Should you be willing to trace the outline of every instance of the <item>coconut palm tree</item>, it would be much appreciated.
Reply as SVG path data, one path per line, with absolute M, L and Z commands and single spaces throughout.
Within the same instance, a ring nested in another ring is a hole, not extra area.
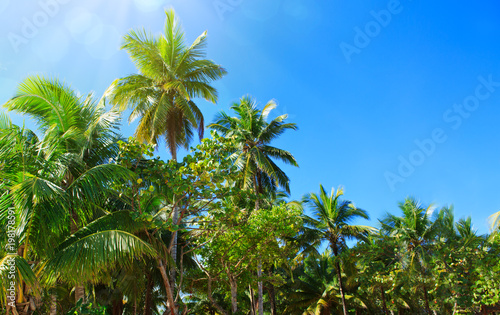
M 295 280 L 288 285 L 292 291 L 289 296 L 290 300 L 288 305 L 284 311 L 288 314 L 309 314 L 328 315 L 340 307 L 337 297 L 338 287 L 338 280 L 336 276 L 332 259 L 331 252 L 327 250 L 323 253 L 319 255 L 312 255 L 307 257 L 303 264 L 293 271 Z
M 9 193 L 10 203 L 15 209 L 20 220 L 18 228 L 24 242 L 22 255 L 26 257 L 35 249 L 40 253 L 48 255 L 53 252 L 55 239 L 48 241 L 55 235 L 62 237 L 74 233 L 98 212 L 102 212 L 99 207 L 101 203 L 111 191 L 111 184 L 115 181 L 124 181 L 130 179 L 131 172 L 116 164 L 107 164 L 108 159 L 114 156 L 118 149 L 116 142 L 119 137 L 116 132 L 119 121 L 119 113 L 114 110 L 105 112 L 105 100 L 95 101 L 91 94 L 83 97 L 59 80 L 34 76 L 29 77 L 20 84 L 16 95 L 4 105 L 8 109 L 30 117 L 37 122 L 41 137 L 29 131 L 23 147 L 9 146 L 0 149 L 1 154 L 13 154 L 17 157 L 21 171 L 9 184 Z M 75 282 L 75 297 L 77 301 L 84 297 L 83 286 Z M 28 153 L 32 156 L 32 161 L 25 158 Z M 24 150 L 28 144 L 30 150 Z
M 347 247 L 346 241 L 350 239 L 356 239 L 376 229 L 371 227 L 362 225 L 352 225 L 350 224 L 354 219 L 359 218 L 369 219 L 367 212 L 354 206 L 352 201 L 342 200 L 343 193 L 343 189 L 340 188 L 336 190 L 332 189 L 329 196 L 322 185 L 320 186 L 320 194 L 311 193 L 304 196 L 303 201 L 313 212 L 313 217 L 306 217 L 306 223 L 316 230 L 318 246 L 320 241 L 328 241 L 333 254 L 336 259 L 335 264 L 342 301 L 344 315 L 347 315 L 347 308 L 345 300 L 345 287 L 342 278 L 342 273 L 339 256 Z
M 289 193 L 289 178 L 272 159 L 276 159 L 287 164 L 298 167 L 296 160 L 290 152 L 272 146 L 269 144 L 288 129 L 297 130 L 296 124 L 283 122 L 288 118 L 286 114 L 279 116 L 267 123 L 268 115 L 276 106 L 275 101 L 269 101 L 262 110 L 258 110 L 256 101 L 249 96 L 244 96 L 237 102 L 232 104 L 231 109 L 237 114 L 233 118 L 224 112 L 218 113 L 213 123 L 208 126 L 219 132 L 225 137 L 233 139 L 237 148 L 230 157 L 241 170 L 243 175 L 241 184 L 242 188 L 253 188 L 257 197 L 255 207 L 257 212 L 260 207 L 260 195 L 266 192 L 274 192 L 279 187 Z M 259 315 L 263 314 L 262 283 L 260 281 L 258 286 L 259 304 Z M 262 270 L 258 267 L 258 276 L 260 279 Z M 273 315 L 277 311 L 273 309 Z
M 126 50 L 140 73 L 122 78 L 114 82 L 110 88 L 111 102 L 122 110 L 128 108 L 132 110 L 128 121 L 140 119 L 135 135 L 139 140 L 153 144 L 157 144 L 163 138 L 172 156 L 172 160 L 177 160 L 177 150 L 181 147 L 188 148 L 193 136 L 193 129 L 197 129 L 199 138 L 203 138 L 204 130 L 204 119 L 202 113 L 193 100 L 195 98 L 200 98 L 213 103 L 217 103 L 217 90 L 209 84 L 227 74 L 225 69 L 221 66 L 208 59 L 204 59 L 207 40 L 207 32 L 202 33 L 190 46 L 186 45 L 183 31 L 173 9 L 166 10 L 166 20 L 164 34 L 156 37 L 144 30 L 131 31 L 124 38 L 122 49 Z M 177 235 L 174 231 L 174 244 L 171 255 L 176 263 L 177 251 Z M 172 213 L 173 222 L 178 223 L 178 210 L 175 206 Z M 175 288 L 175 268 L 171 268 L 171 281 Z
M 444 220 L 432 220 L 432 215 L 433 209 L 431 205 L 424 207 L 417 200 L 408 197 L 404 202 L 400 203 L 399 207 L 403 213 L 402 217 L 397 215 L 389 214 L 381 221 L 383 230 L 387 232 L 400 243 L 402 248 L 406 249 L 403 259 L 403 265 L 407 270 L 417 272 L 422 276 L 426 276 L 428 269 L 428 265 L 432 257 L 429 253 L 432 245 L 439 230 L 448 225 L 445 221 L 451 221 L 445 217 L 450 215 L 441 215 Z M 428 289 L 425 283 L 421 283 L 421 287 L 423 292 L 426 311 L 430 315 L 430 310 L 428 294 Z
M 185 44 L 185 37 L 174 11 L 171 9 L 166 11 L 166 20 L 164 34 L 156 37 L 144 30 L 137 30 L 129 32 L 124 38 L 122 49 L 126 50 L 140 73 L 122 78 L 113 83 L 110 90 L 111 102 L 122 109 L 128 108 L 132 110 L 128 121 L 139 119 L 139 124 L 136 130 L 136 136 L 139 140 L 154 144 L 158 143 L 160 139 L 164 140 L 174 160 L 176 160 L 178 148 L 183 147 L 187 148 L 193 136 L 193 128 L 197 129 L 200 140 L 203 136 L 204 128 L 204 121 L 202 113 L 192 99 L 201 98 L 214 104 L 217 100 L 217 90 L 209 84 L 227 74 L 225 69 L 212 61 L 204 58 L 206 45 L 207 33 L 203 33 L 189 46 Z
M 253 188 L 257 194 L 262 194 L 267 191 L 274 192 L 278 187 L 284 189 L 288 194 L 290 191 L 288 177 L 273 160 L 278 160 L 287 164 L 298 167 L 296 160 L 290 152 L 271 146 L 270 143 L 284 133 L 287 129 L 298 130 L 295 123 L 285 123 L 287 115 L 281 115 L 269 122 L 266 122 L 270 113 L 278 105 L 273 101 L 269 101 L 262 110 L 258 110 L 256 100 L 246 95 L 237 102 L 232 104 L 231 109 L 237 114 L 234 118 L 223 112 L 218 113 L 213 123 L 208 126 L 228 138 L 232 138 L 238 149 L 230 156 L 243 172 L 243 180 L 241 184 L 242 188 Z

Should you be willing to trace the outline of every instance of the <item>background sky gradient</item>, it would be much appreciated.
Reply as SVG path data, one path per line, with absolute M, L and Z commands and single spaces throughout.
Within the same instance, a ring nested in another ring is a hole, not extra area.
M 491 0 L 459 4 L 455 1 L 413 1 L 227 0 L 119 0 L 98 1 L 54 0 L 0 0 L 0 100 L 2 104 L 15 94 L 16 85 L 26 76 L 36 74 L 59 77 L 84 94 L 94 91 L 99 97 L 113 80 L 136 71 L 127 54 L 119 49 L 121 37 L 133 28 L 143 27 L 155 34 L 162 31 L 165 19 L 163 8 L 172 6 L 180 17 L 189 42 L 208 29 L 208 57 L 228 69 L 228 75 L 216 83 L 220 95 L 218 105 L 197 101 L 209 123 L 218 110 L 228 110 L 231 103 L 246 94 L 252 94 L 262 105 L 274 98 L 279 104 L 274 115 L 288 113 L 291 121 L 298 124 L 299 131 L 286 133 L 274 145 L 292 151 L 301 166 L 297 169 L 284 167 L 291 179 L 292 198 L 298 199 L 307 192 L 318 192 L 320 183 L 328 188 L 342 185 L 345 189 L 345 197 L 370 213 L 372 225 L 388 211 L 399 214 L 396 204 L 409 195 L 438 207 L 454 204 L 456 219 L 469 216 L 481 234 L 488 231 L 487 217 L 500 209 L 500 2 Z M 122 133 L 127 137 L 133 134 L 134 124 L 128 125 L 125 116 Z M 165 159 L 170 158 L 162 145 L 158 153 Z M 17 125 L 23 123 L 23 117 L 11 115 Z M 26 126 L 33 128 L 33 123 L 26 119 Z

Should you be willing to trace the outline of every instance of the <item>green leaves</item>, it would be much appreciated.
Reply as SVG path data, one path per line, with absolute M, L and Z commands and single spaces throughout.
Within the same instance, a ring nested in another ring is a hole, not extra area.
M 341 199 L 344 191 L 340 188 L 336 190 L 332 189 L 330 195 L 327 194 L 323 186 L 320 184 L 320 194 L 311 193 L 304 196 L 303 202 L 310 207 L 314 214 L 314 218 L 308 218 L 307 222 L 317 231 L 317 237 L 330 242 L 330 246 L 335 249 L 334 255 L 339 254 L 346 246 L 345 239 L 354 239 L 362 237 L 376 230 L 372 227 L 360 225 L 351 225 L 348 223 L 357 218 L 369 219 L 368 215 L 365 210 L 355 207 L 351 201 L 346 201 Z
M 200 257 L 200 263 L 205 271 L 209 273 L 212 278 L 222 281 L 228 285 L 233 281 L 237 281 L 239 286 L 244 288 L 250 284 L 254 285 L 257 281 L 257 276 L 253 273 L 261 263 L 264 269 L 281 265 L 290 254 L 290 248 L 285 246 L 284 239 L 295 235 L 301 225 L 301 209 L 293 207 L 288 207 L 284 204 L 277 205 L 256 211 L 249 215 L 235 199 L 225 198 L 220 205 L 215 206 L 198 222 L 199 228 L 193 232 L 195 244 L 200 246 L 196 252 Z M 272 277 L 266 281 L 279 284 L 278 278 Z
M 242 171 L 243 175 L 241 186 L 245 188 L 254 186 L 254 191 L 259 185 L 258 189 L 263 189 L 269 191 L 275 191 L 278 186 L 289 192 L 289 177 L 274 163 L 273 159 L 277 159 L 294 166 L 299 166 L 292 154 L 287 151 L 275 148 L 269 145 L 271 141 L 275 140 L 281 134 L 288 129 L 296 130 L 296 124 L 281 124 L 285 117 L 280 116 L 269 123 L 266 121 L 269 114 L 276 106 L 275 102 L 271 101 L 266 105 L 262 111 L 258 109 L 256 101 L 249 96 L 241 97 L 240 102 L 232 104 L 231 109 L 236 113 L 237 117 L 231 117 L 227 114 L 223 112 L 218 113 L 214 121 L 209 127 L 220 133 L 227 138 L 232 140 L 236 146 L 231 158 L 236 166 Z M 256 179 L 258 172 L 260 179 Z
M 142 259 L 146 256 L 155 257 L 155 252 L 151 246 L 137 237 L 125 231 L 117 230 L 101 230 L 88 233 L 80 233 L 69 239 L 59 247 L 53 257 L 49 259 L 45 268 L 48 275 L 59 275 L 64 279 L 76 282 L 96 280 L 101 271 L 108 270 L 116 267 L 116 265 L 125 266 L 130 266 L 135 259 Z
M 184 33 L 173 10 L 167 10 L 164 34 L 156 37 L 143 30 L 132 31 L 124 37 L 124 43 L 121 49 L 126 49 L 140 73 L 126 77 L 119 80 L 113 84 L 110 91 L 112 103 L 121 109 L 132 108 L 132 113 L 129 120 L 140 119 L 135 135 L 138 139 L 156 145 L 162 137 L 175 160 L 178 147 L 183 147 L 187 148 L 193 135 L 193 128 L 197 128 L 199 138 L 203 138 L 204 126 L 203 115 L 192 99 L 198 97 L 214 103 L 217 101 L 217 91 L 209 84 L 227 74 L 225 69 L 210 60 L 203 59 L 205 54 L 206 32 L 202 34 L 188 47 L 185 43 Z

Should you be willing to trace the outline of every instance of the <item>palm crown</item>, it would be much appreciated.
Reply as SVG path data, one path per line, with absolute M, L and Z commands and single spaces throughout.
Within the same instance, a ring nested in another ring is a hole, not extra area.
M 231 108 L 237 114 L 234 118 L 223 112 L 218 113 L 214 122 L 208 126 L 221 133 L 226 137 L 234 139 L 237 149 L 232 156 L 236 165 L 241 168 L 244 175 L 243 187 L 258 187 L 261 194 L 263 189 L 270 191 L 274 191 L 279 186 L 289 193 L 289 178 L 275 163 L 272 159 L 276 159 L 290 165 L 299 166 L 291 153 L 285 150 L 271 146 L 270 143 L 282 134 L 289 129 L 296 130 L 297 126 L 293 123 L 285 123 L 287 115 L 281 115 L 267 123 L 268 114 L 277 106 L 275 102 L 271 101 L 266 104 L 262 111 L 257 108 L 256 101 L 249 96 L 245 96 L 238 102 L 233 104 Z
M 322 185 L 320 186 L 320 194 L 311 193 L 305 196 L 303 201 L 313 210 L 314 218 L 307 218 L 307 222 L 315 228 L 318 232 L 318 236 L 323 240 L 329 241 L 334 255 L 338 255 L 346 246 L 346 240 L 357 238 L 365 234 L 374 229 L 367 226 L 350 224 L 354 219 L 359 218 L 369 219 L 368 215 L 365 210 L 355 207 L 351 201 L 341 199 L 343 192 L 341 188 L 334 190 L 333 188 L 329 196 Z
M 136 132 L 136 136 L 139 140 L 155 144 L 159 142 L 160 138 L 164 138 L 173 158 L 176 159 L 176 152 L 179 147 L 188 147 L 194 133 L 193 128 L 197 129 L 200 140 L 203 136 L 204 130 L 204 119 L 202 113 L 192 99 L 199 97 L 213 103 L 217 102 L 217 90 L 209 84 L 226 74 L 225 69 L 210 60 L 204 59 L 207 33 L 203 33 L 189 46 L 185 45 L 184 34 L 172 9 L 166 12 L 166 21 L 164 34 L 156 38 L 144 30 L 132 31 L 124 37 L 123 49 L 127 51 L 139 72 L 116 81 L 111 88 L 112 102 L 122 109 L 128 108 L 132 110 L 129 121 L 139 118 L 139 123 Z
M 345 248 L 347 248 L 346 240 L 361 237 L 376 229 L 368 226 L 356 225 L 349 224 L 355 219 L 360 218 L 369 219 L 368 215 L 366 211 L 356 207 L 351 201 L 342 200 L 343 190 L 340 188 L 336 190 L 332 189 L 329 196 L 322 185 L 320 186 L 320 194 L 311 193 L 303 197 L 303 202 L 310 207 L 314 214 L 314 218 L 305 217 L 305 221 L 309 225 L 317 232 L 316 237 L 316 243 L 326 240 L 329 244 L 335 257 L 338 257 Z M 347 315 L 347 310 L 345 298 L 344 286 L 341 273 L 340 261 L 336 259 L 335 264 L 338 280 L 344 315 Z

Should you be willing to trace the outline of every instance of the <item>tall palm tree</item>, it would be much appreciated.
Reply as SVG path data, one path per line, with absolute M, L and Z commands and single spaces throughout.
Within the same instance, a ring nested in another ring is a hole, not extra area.
M 328 241 L 333 254 L 336 259 L 335 264 L 339 285 L 343 308 L 344 315 L 347 315 L 347 309 L 345 299 L 345 287 L 342 278 L 342 273 L 339 256 L 347 247 L 346 241 L 350 239 L 355 239 L 367 234 L 375 229 L 371 227 L 362 225 L 352 225 L 350 224 L 354 219 L 359 218 L 369 219 L 367 212 L 354 206 L 352 201 L 342 200 L 343 190 L 340 188 L 336 190 L 332 189 L 329 196 L 322 185 L 320 186 L 320 194 L 311 193 L 304 196 L 303 202 L 310 207 L 313 212 L 313 217 L 306 217 L 306 222 L 317 231 L 317 241 Z
M 54 232 L 63 237 L 69 232 L 74 233 L 99 210 L 99 205 L 111 188 L 111 183 L 116 180 L 122 181 L 130 178 L 130 172 L 116 164 L 106 164 L 109 158 L 113 157 L 117 151 L 119 113 L 114 110 L 106 112 L 104 98 L 97 102 L 90 93 L 87 97 L 81 97 L 72 89 L 58 80 L 34 76 L 26 79 L 19 86 L 17 95 L 3 105 L 10 110 L 29 116 L 37 122 L 42 137 L 38 138 L 34 133 L 29 136 L 30 150 L 36 158 L 29 163 L 21 156 L 22 174 L 10 183 L 10 192 L 11 202 L 21 218 L 19 230 L 25 242 L 23 246 L 23 256 L 27 256 L 34 247 L 49 253 L 53 251 L 53 242 L 46 241 Z M 84 297 L 83 286 L 76 282 L 75 293 L 76 301 Z M 14 148 L 4 148 L 0 151 L 6 154 Z M 52 232 L 43 235 L 47 230 Z
M 173 9 L 166 10 L 166 20 L 164 34 L 156 37 L 144 30 L 131 31 L 124 38 L 122 49 L 126 50 L 140 73 L 122 78 L 113 83 L 110 89 L 111 101 L 114 105 L 122 109 L 128 108 L 132 110 L 128 121 L 140 119 L 135 134 L 138 139 L 145 142 L 156 144 L 163 138 L 172 156 L 172 160 L 177 160 L 177 150 L 181 147 L 188 148 L 193 136 L 193 128 L 197 129 L 199 138 L 203 138 L 204 130 L 204 119 L 202 113 L 193 100 L 198 97 L 215 104 L 218 96 L 216 89 L 209 84 L 227 74 L 225 69 L 221 66 L 208 59 L 204 59 L 207 40 L 207 32 L 202 33 L 190 46 L 186 45 L 183 31 Z M 174 231 L 174 244 L 171 255 L 175 264 L 177 255 L 177 235 Z M 178 224 L 178 209 L 174 207 L 172 217 L 173 223 Z M 175 287 L 175 268 L 171 268 L 171 281 Z
M 289 129 L 296 130 L 297 126 L 293 123 L 285 123 L 287 115 L 281 115 L 268 122 L 267 121 L 269 114 L 276 106 L 275 101 L 269 101 L 262 110 L 258 110 L 256 101 L 249 96 L 244 96 L 230 107 L 237 114 L 233 118 L 224 112 L 219 112 L 213 123 L 208 126 L 219 132 L 225 137 L 233 139 L 237 149 L 231 156 L 235 163 L 242 171 L 243 179 L 240 184 L 244 188 L 253 188 L 256 194 L 256 212 L 260 207 L 260 195 L 266 192 L 273 192 L 279 187 L 289 193 L 289 178 L 272 159 L 276 159 L 287 164 L 298 167 L 296 160 L 290 152 L 271 146 L 270 143 Z M 262 283 L 260 281 L 258 286 L 259 304 L 259 315 L 263 314 Z M 260 279 L 262 270 L 258 267 L 258 276 Z M 273 309 L 273 315 L 277 311 Z

